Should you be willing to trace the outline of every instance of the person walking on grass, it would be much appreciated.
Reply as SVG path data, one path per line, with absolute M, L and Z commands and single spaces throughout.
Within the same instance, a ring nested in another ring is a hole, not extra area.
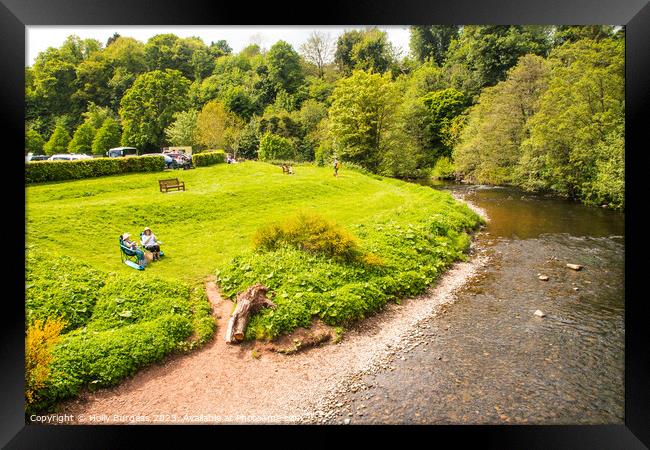
M 338 172 L 340 165 L 340 164 L 337 159 L 338 158 L 334 158 L 334 165 L 333 163 L 334 171 L 334 176 L 336 177 L 338 176 Z
M 160 246 L 161 242 L 157 241 L 156 237 L 151 231 L 150 227 L 145 227 L 143 232 L 141 235 L 141 241 L 144 248 L 149 251 L 153 254 L 153 260 L 155 261 L 160 258 Z

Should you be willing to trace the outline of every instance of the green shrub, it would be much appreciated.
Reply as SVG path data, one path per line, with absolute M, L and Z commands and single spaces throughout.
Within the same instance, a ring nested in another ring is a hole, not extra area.
M 57 401 L 78 394 L 82 387 L 100 387 L 114 385 L 126 377 L 134 374 L 137 370 L 150 363 L 161 360 L 165 355 L 179 348 L 180 344 L 192 333 L 191 321 L 187 318 L 176 314 L 167 314 L 153 320 L 124 326 L 119 329 L 110 329 L 102 331 L 93 331 L 85 329 L 64 336 L 53 352 L 54 358 L 51 365 L 51 383 L 46 391 L 41 393 L 42 402 L 41 407 L 52 404 Z
M 25 183 L 31 183 L 70 180 L 134 172 L 151 172 L 164 170 L 165 166 L 163 157 L 159 155 L 146 156 L 120 158 L 100 158 L 68 161 L 64 160 L 31 162 L 25 165 Z
M 224 150 L 216 150 L 214 151 L 210 151 L 194 154 L 192 155 L 192 159 L 193 163 L 196 167 L 207 166 L 220 163 L 224 163 L 226 161 L 225 154 Z
M 353 235 L 340 226 L 316 214 L 301 213 L 279 224 L 275 223 L 265 226 L 258 230 L 254 237 L 254 244 L 256 248 L 267 250 L 275 250 L 284 246 L 291 246 L 309 252 L 317 254 L 323 254 L 330 257 L 351 260 L 357 257 L 359 253 L 356 240 Z
M 294 144 L 290 139 L 268 132 L 261 137 L 260 141 L 258 155 L 259 160 L 265 161 L 270 160 L 296 160 L 296 150 Z
M 64 333 L 85 325 L 90 321 L 99 296 L 99 292 L 105 283 L 105 275 L 85 264 L 77 262 L 66 256 L 47 257 L 37 253 L 34 249 L 26 252 L 26 269 L 25 273 L 26 285 L 25 299 L 26 321 L 26 327 L 38 320 L 44 321 L 52 317 L 59 317 L 65 321 Z
M 431 172 L 431 176 L 436 179 L 450 179 L 454 178 L 454 167 L 453 163 L 449 157 L 444 156 L 439 158 L 436 162 L 434 167 Z

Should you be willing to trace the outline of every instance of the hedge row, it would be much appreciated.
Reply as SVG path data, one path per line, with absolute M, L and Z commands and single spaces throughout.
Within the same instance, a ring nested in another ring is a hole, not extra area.
M 48 161 L 36 161 L 25 164 L 25 183 L 31 183 L 79 179 L 134 172 L 152 172 L 164 170 L 165 166 L 164 157 L 150 155 L 121 158 L 100 158 L 68 161 L 64 160 Z
M 207 166 L 220 163 L 224 163 L 226 159 L 224 150 L 215 150 L 201 153 L 193 154 L 192 159 L 194 166 L 199 167 L 203 166 Z

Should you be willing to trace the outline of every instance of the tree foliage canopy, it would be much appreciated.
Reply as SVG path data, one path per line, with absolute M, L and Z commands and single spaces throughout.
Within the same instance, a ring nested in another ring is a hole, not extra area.
M 178 71 L 166 69 L 165 71 L 158 70 L 144 73 L 138 77 L 122 98 L 119 112 L 123 127 L 122 144 L 143 149 L 160 148 L 165 141 L 164 130 L 172 120 L 175 113 L 186 109 L 188 105 L 187 93 L 191 82 Z

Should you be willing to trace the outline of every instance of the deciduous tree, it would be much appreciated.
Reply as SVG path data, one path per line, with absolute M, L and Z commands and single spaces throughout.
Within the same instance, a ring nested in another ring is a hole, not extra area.
M 377 171 L 388 142 L 388 132 L 394 123 L 394 114 L 399 103 L 399 94 L 390 80 L 390 75 L 373 74 L 360 70 L 354 72 L 351 77 L 340 79 L 332 95 L 333 99 L 329 114 L 336 152 L 341 159 L 357 163 L 372 171 Z
M 44 146 L 44 150 L 45 154 L 50 155 L 65 153 L 67 153 L 67 148 L 71 138 L 68 132 L 65 127 L 61 124 L 56 126 L 56 127 L 50 138 Z
M 300 49 L 302 54 L 305 59 L 313 64 L 317 67 L 319 78 L 323 78 L 324 72 L 324 67 L 332 61 L 334 48 L 334 44 L 332 39 L 328 33 L 314 31 Z
M 123 128 L 122 145 L 133 146 L 143 149 L 159 149 L 165 142 L 164 130 L 172 121 L 175 113 L 186 109 L 188 105 L 188 93 L 190 82 L 179 71 L 173 70 L 161 71 L 157 70 L 140 75 L 126 92 L 121 101 L 119 112 Z
M 118 123 L 110 117 L 106 118 L 96 134 L 92 144 L 92 153 L 95 155 L 105 155 L 108 150 L 119 146 L 121 137 L 120 128 Z
M 88 123 L 82 123 L 75 131 L 71 140 L 68 145 L 68 152 L 75 154 L 88 154 L 92 152 L 92 146 L 96 131 L 92 124 Z

